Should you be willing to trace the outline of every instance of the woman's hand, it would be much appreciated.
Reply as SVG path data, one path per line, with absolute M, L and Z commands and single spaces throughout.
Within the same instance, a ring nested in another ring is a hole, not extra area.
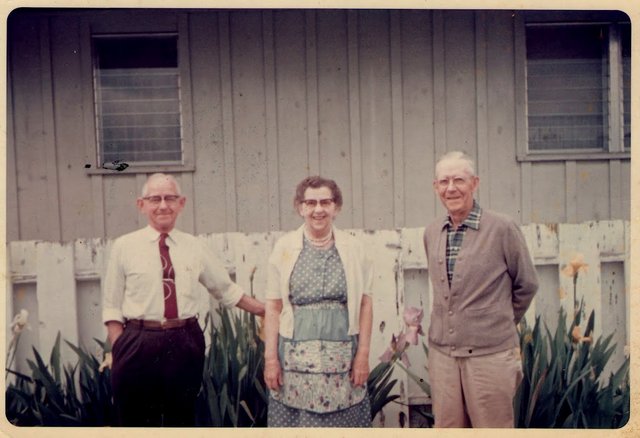
M 364 386 L 367 381 L 369 373 L 369 366 L 368 355 L 358 352 L 353 360 L 350 378 L 351 381 L 354 386 Z
M 283 384 L 282 375 L 280 364 L 278 359 L 270 359 L 265 362 L 264 373 L 264 379 L 267 386 L 270 390 L 278 390 L 281 385 Z
M 360 317 L 359 322 L 360 328 L 360 332 L 358 336 L 358 348 L 352 364 L 350 379 L 354 386 L 362 386 L 366 384 L 369 373 L 369 351 L 371 339 L 373 305 L 371 297 L 365 294 L 362 298 L 360 310 Z
M 283 383 L 282 372 L 278 356 L 278 342 L 279 320 L 282 309 L 282 299 L 267 299 L 265 303 L 264 333 L 265 351 L 264 379 L 267 386 L 270 390 L 278 390 Z

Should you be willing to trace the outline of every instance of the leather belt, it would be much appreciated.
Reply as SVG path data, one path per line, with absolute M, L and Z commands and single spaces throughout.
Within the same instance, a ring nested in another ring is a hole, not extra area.
M 149 329 L 157 329 L 162 330 L 180 328 L 184 327 L 190 324 L 197 323 L 197 317 L 191 317 L 186 319 L 169 319 L 160 321 L 150 320 L 134 319 L 130 319 L 126 320 L 126 324 L 135 327 Z

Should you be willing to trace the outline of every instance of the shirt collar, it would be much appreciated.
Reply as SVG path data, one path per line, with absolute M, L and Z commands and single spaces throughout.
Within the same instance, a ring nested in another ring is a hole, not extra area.
M 479 205 L 475 199 L 474 200 L 472 209 L 469 214 L 465 220 L 461 225 L 464 225 L 475 230 L 479 230 L 480 225 L 480 221 L 482 213 L 482 209 Z M 444 219 L 442 225 L 443 229 L 445 227 L 453 226 L 453 222 L 451 220 L 448 214 Z
M 141 231 L 143 231 L 145 238 L 151 241 L 156 242 L 159 240 L 161 233 L 149 225 L 148 225 Z M 172 242 L 176 243 L 175 234 L 175 228 L 168 233 L 167 232 L 169 238 Z

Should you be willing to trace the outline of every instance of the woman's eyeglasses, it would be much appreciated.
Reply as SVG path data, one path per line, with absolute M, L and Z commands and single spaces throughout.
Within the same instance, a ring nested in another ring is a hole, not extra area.
M 326 208 L 330 206 L 335 202 L 334 199 L 330 198 L 327 198 L 323 199 L 306 199 L 302 201 L 302 203 L 305 207 L 310 208 L 315 208 L 319 203 L 322 208 Z

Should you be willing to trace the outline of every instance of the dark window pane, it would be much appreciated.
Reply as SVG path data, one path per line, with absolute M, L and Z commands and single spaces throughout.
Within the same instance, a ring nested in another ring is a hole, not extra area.
M 177 36 L 157 36 L 121 37 L 103 37 L 94 39 L 94 45 L 97 55 L 97 68 L 102 69 L 150 68 L 177 67 Z

